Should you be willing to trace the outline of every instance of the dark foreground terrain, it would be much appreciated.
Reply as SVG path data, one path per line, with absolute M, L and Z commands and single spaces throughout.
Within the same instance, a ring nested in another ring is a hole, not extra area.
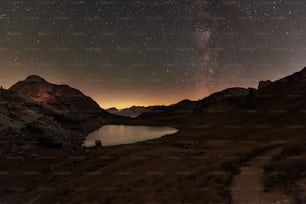
M 36 202 L 40 203 L 71 202 L 136 203 L 178 203 L 182 202 L 201 203 L 228 203 L 230 199 L 230 187 L 233 174 L 238 173 L 240 164 L 266 148 L 277 145 L 291 134 L 303 134 L 297 131 L 274 131 L 263 133 L 252 128 L 244 127 L 238 131 L 230 128 L 214 128 L 186 127 L 181 129 L 179 133 L 159 139 L 131 145 L 124 145 L 116 147 L 108 147 L 87 149 L 74 154 L 52 149 L 44 148 L 33 149 L 26 152 L 17 152 L 13 154 L 2 156 L 0 180 L 1 186 L 1 201 L 11 203 Z M 278 136 L 271 139 L 271 135 Z
M 274 148 L 278 149 L 271 161 L 263 167 L 263 193 L 277 192 L 287 198 L 292 203 L 305 203 L 305 193 L 306 113 L 306 69 L 275 82 L 267 82 L 261 83 L 259 89 L 229 89 L 196 102 L 193 113 L 176 112 L 173 108 L 168 113 L 146 113 L 135 119 L 116 118 L 102 111 L 103 114 L 117 123 L 139 125 L 143 124 L 171 126 L 179 129 L 178 133 L 157 139 L 134 144 L 109 147 L 82 148 L 36 144 L 28 148 L 9 142 L 5 144 L 6 150 L 1 152 L 0 160 L 0 201 L 6 203 L 165 203 L 232 203 L 231 194 L 233 177 L 238 174 L 242 166 L 256 157 Z M 66 139 L 73 137 L 73 132 L 87 132 L 82 128 L 78 130 L 72 130 Z M 53 113 L 48 115 L 46 122 L 51 123 L 54 117 Z M 88 119 L 75 120 L 84 125 L 84 121 L 88 124 Z M 27 140 L 33 140 L 38 137 L 31 137 Z M 64 123 L 58 122 L 61 128 Z M 67 122 L 66 128 L 70 128 Z

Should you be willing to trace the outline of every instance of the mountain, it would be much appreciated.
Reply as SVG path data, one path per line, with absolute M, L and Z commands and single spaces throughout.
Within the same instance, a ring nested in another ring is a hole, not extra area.
M 105 108 L 106 111 L 112 114 L 116 114 L 120 112 L 120 110 L 114 107 L 106 109 Z
M 134 118 L 141 116 L 142 117 L 150 117 L 154 115 L 158 115 L 169 114 L 174 115 L 184 113 L 189 113 L 193 111 L 195 107 L 196 103 L 195 101 L 187 100 L 187 99 L 174 104 L 168 106 L 162 105 L 150 106 L 146 107 L 142 106 L 133 106 L 128 108 L 122 109 L 112 108 L 105 110 L 110 113 L 123 116 Z
M 222 110 L 223 109 L 227 107 L 232 107 L 237 105 L 237 103 L 242 102 L 244 98 L 245 98 L 250 95 L 254 94 L 258 91 L 255 89 L 251 88 L 245 89 L 247 88 L 234 87 L 236 88 L 229 88 L 219 92 L 214 93 L 207 97 L 197 102 L 195 110 L 195 112 L 204 111 L 209 109 L 213 109 L 222 106 Z
M 108 111 L 108 112 L 116 115 L 124 116 L 128 117 L 135 118 L 142 114 L 142 113 L 147 112 L 151 110 L 151 107 L 137 106 L 133 106 L 128 108 L 123 109 L 111 108 L 105 110 Z
M 37 102 L 47 104 L 58 110 L 64 112 L 69 115 L 74 117 L 81 118 L 85 117 L 89 114 L 94 114 L 103 112 L 99 105 L 89 97 L 84 95 L 82 92 L 67 85 L 57 85 L 50 83 L 44 79 L 38 76 L 33 75 L 26 78 L 24 81 L 20 81 L 11 87 L 9 90 L 14 91 L 21 95 L 28 97 Z
M 218 92 L 217 92 L 201 100 L 195 101 L 187 100 L 183 100 L 175 104 L 167 106 L 154 106 L 148 107 L 147 111 L 143 112 L 138 118 L 145 119 L 164 117 L 169 117 L 186 115 L 198 112 L 201 112 L 208 108 L 211 108 L 221 103 L 224 107 L 224 101 L 240 100 L 238 99 L 249 95 L 251 93 L 255 93 L 256 91 L 255 89 L 235 88 L 231 88 Z
M 288 76 L 281 79 L 277 80 L 274 82 L 269 81 L 263 86 L 262 86 L 264 82 L 260 82 L 259 86 L 258 90 L 260 94 L 269 94 L 274 96 L 281 95 L 289 94 L 292 95 L 305 95 L 306 91 L 306 67 L 300 71 Z
M 78 90 L 66 85 L 57 85 L 49 82 L 39 76 L 31 75 L 24 80 L 16 83 L 8 90 L 0 89 L 0 132 L 2 141 L 6 141 L 9 145 L 1 149 L 3 150 L 16 144 L 24 147 L 39 144 L 50 147 L 67 147 L 64 149 L 73 149 L 80 148 L 84 137 L 90 132 L 106 124 L 113 124 L 129 120 L 120 116 L 116 116 L 109 113 L 102 109 L 95 101 Z
M 258 89 L 250 88 L 230 88 L 213 94 L 199 101 L 186 103 L 186 106 L 194 110 L 190 112 L 177 111 L 174 104 L 168 107 L 162 107 L 160 113 L 154 113 L 150 112 L 144 113 L 138 117 L 139 123 L 143 124 L 148 123 L 173 125 L 184 124 L 188 125 L 193 124 L 196 126 L 200 124 L 221 125 L 231 127 L 231 124 L 247 124 L 253 126 L 264 127 L 268 127 L 274 124 L 281 127 L 299 127 L 306 122 L 306 67 L 303 70 L 275 81 L 263 81 L 258 84 Z M 164 111 L 171 109 L 173 111 Z
M 50 147 L 57 147 L 64 146 L 69 148 L 82 143 L 82 136 L 83 138 L 80 122 L 68 117 L 46 105 L 38 103 L 29 98 L 22 96 L 15 92 L 10 90 L 0 89 L 0 125 L 1 151 L 11 151 L 16 146 L 22 149 L 27 149 L 34 145 L 38 144 Z
M 67 85 L 57 85 L 49 82 L 39 76 L 31 75 L 24 80 L 18 82 L 12 86 L 9 90 L 18 93 L 19 95 L 27 97 L 38 103 L 44 104 L 52 108 L 58 112 L 66 116 L 74 119 L 82 123 L 83 128 L 84 132 L 88 132 L 97 128 L 104 124 L 116 122 L 119 118 L 107 112 L 101 108 L 94 100 L 89 97 L 85 95 L 80 91 Z

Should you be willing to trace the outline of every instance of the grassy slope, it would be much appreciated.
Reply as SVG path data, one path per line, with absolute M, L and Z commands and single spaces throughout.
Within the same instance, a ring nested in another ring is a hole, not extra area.
M 299 185 L 305 183 L 306 173 L 305 174 L 306 162 L 306 146 L 305 139 L 300 138 L 290 142 L 286 145 L 281 153 L 275 156 L 270 164 L 266 166 L 264 170 L 265 178 L 265 187 L 268 191 L 272 188 L 279 188 L 287 193 L 293 193 L 296 203 L 305 203 L 305 190 L 302 190 Z
M 29 153 L 23 153 L 15 156 L 22 156 L 25 160 L 2 158 L 1 165 L 0 183 L 2 184 L 1 201 L 16 201 L 21 202 L 35 200 L 39 202 L 49 203 L 61 201 L 70 202 L 93 202 L 97 201 L 106 203 L 133 202 L 139 203 L 148 202 L 174 203 L 179 202 L 212 203 L 230 202 L 229 187 L 232 175 L 238 171 L 240 163 L 263 149 L 303 134 L 304 130 L 300 128 L 290 128 L 286 127 L 287 122 L 280 113 L 266 113 L 267 121 L 262 120 L 260 111 L 253 113 L 236 111 L 229 113 L 208 113 L 176 118 L 176 126 L 181 129 L 177 134 L 150 141 L 135 144 L 84 150 L 72 156 L 66 153 L 49 149 L 32 150 L 36 156 L 29 157 Z M 167 125 L 173 123 L 173 117 L 169 122 L 154 120 L 156 125 Z M 263 124 L 270 124 L 269 128 L 253 125 L 258 123 Z M 51 155 L 54 159 L 43 159 L 47 155 Z M 138 123 L 145 124 L 149 121 L 138 121 Z

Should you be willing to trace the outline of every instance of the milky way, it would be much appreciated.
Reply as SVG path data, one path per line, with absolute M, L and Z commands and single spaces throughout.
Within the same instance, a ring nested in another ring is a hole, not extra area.
M 78 88 L 98 101 L 102 107 L 159 104 L 169 104 L 185 98 L 200 99 L 213 92 L 232 86 L 255 87 L 259 80 L 274 79 L 300 69 L 306 64 L 305 55 L 305 10 L 306 4 L 302 1 L 252 1 L 248 0 L 232 1 L 200 1 L 188 0 L 146 1 L 142 0 L 128 1 L 111 0 L 97 1 L 11 1 L 0 2 L 0 64 L 1 84 L 7 87 L 31 74 L 38 74 L 53 82 L 66 83 Z

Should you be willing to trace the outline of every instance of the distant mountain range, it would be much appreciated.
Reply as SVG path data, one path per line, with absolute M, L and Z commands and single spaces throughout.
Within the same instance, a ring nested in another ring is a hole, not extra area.
M 142 114 L 142 113 L 147 112 L 151 110 L 151 107 L 137 106 L 133 106 L 128 108 L 122 109 L 118 109 L 114 107 L 112 108 L 107 109 L 105 110 L 112 114 L 124 116 L 128 117 L 135 118 Z
M 215 93 L 201 100 L 195 101 L 187 100 L 183 100 L 175 104 L 167 106 L 150 106 L 146 107 L 140 106 L 133 106 L 129 108 L 121 109 L 119 110 L 115 108 L 105 109 L 110 113 L 118 115 L 125 116 L 133 118 L 139 117 L 144 118 L 149 117 L 167 115 L 165 116 L 173 115 L 177 115 L 181 114 L 192 113 L 199 110 L 204 107 L 218 102 L 223 100 L 227 98 L 238 97 L 243 97 L 248 95 L 252 91 L 256 92 L 256 89 L 234 88 L 231 88 Z
M 119 110 L 115 108 L 106 109 L 107 112 L 117 115 L 125 116 L 133 118 L 135 118 L 139 116 L 147 113 L 150 114 L 166 114 L 185 113 L 189 113 L 193 112 L 194 109 L 196 104 L 196 101 L 192 101 L 186 99 L 175 104 L 167 106 L 162 105 L 150 106 L 146 107 L 142 106 L 133 106 L 129 108 L 121 109 Z
M 306 113 L 306 67 L 304 69 L 291 75 L 275 81 L 260 81 L 257 89 L 251 88 L 229 88 L 219 92 L 214 93 L 209 96 L 197 101 L 184 100 L 176 104 L 165 106 L 133 107 L 121 110 L 112 109 L 107 110 L 114 114 L 132 117 L 136 117 L 136 121 L 147 121 L 144 123 L 165 124 L 172 125 L 186 123 L 192 123 L 197 124 L 212 117 L 224 122 L 234 120 L 240 120 L 244 122 L 250 119 L 241 113 L 253 113 L 253 120 L 258 120 L 257 123 L 267 123 L 263 121 L 270 119 L 274 122 L 282 120 L 286 120 L 295 116 L 301 120 L 305 117 L 302 113 Z M 275 113 L 288 113 L 283 117 L 275 117 Z M 292 119 L 294 122 L 296 119 Z
M 66 85 L 59 85 L 53 84 L 38 76 L 30 76 L 14 85 L 8 90 L 0 89 L 0 147 L 0 151 L 10 151 L 16 144 L 25 148 L 38 144 L 56 147 L 65 146 L 73 149 L 81 146 L 83 138 L 90 132 L 105 124 L 141 124 L 178 125 L 190 124 L 195 125 L 216 122 L 230 124 L 244 123 L 261 124 L 273 122 L 281 125 L 281 121 L 285 124 L 300 124 L 306 120 L 306 67 L 303 70 L 274 82 L 268 81 L 263 81 L 259 83 L 258 89 L 248 88 L 230 88 L 213 94 L 203 99 L 196 101 L 184 100 L 172 105 L 167 106 L 133 107 L 121 110 L 113 108 L 106 111 L 101 108 L 95 101 L 78 90 Z M 274 113 L 283 113 L 282 118 Z M 245 113 L 253 113 L 251 117 Z

